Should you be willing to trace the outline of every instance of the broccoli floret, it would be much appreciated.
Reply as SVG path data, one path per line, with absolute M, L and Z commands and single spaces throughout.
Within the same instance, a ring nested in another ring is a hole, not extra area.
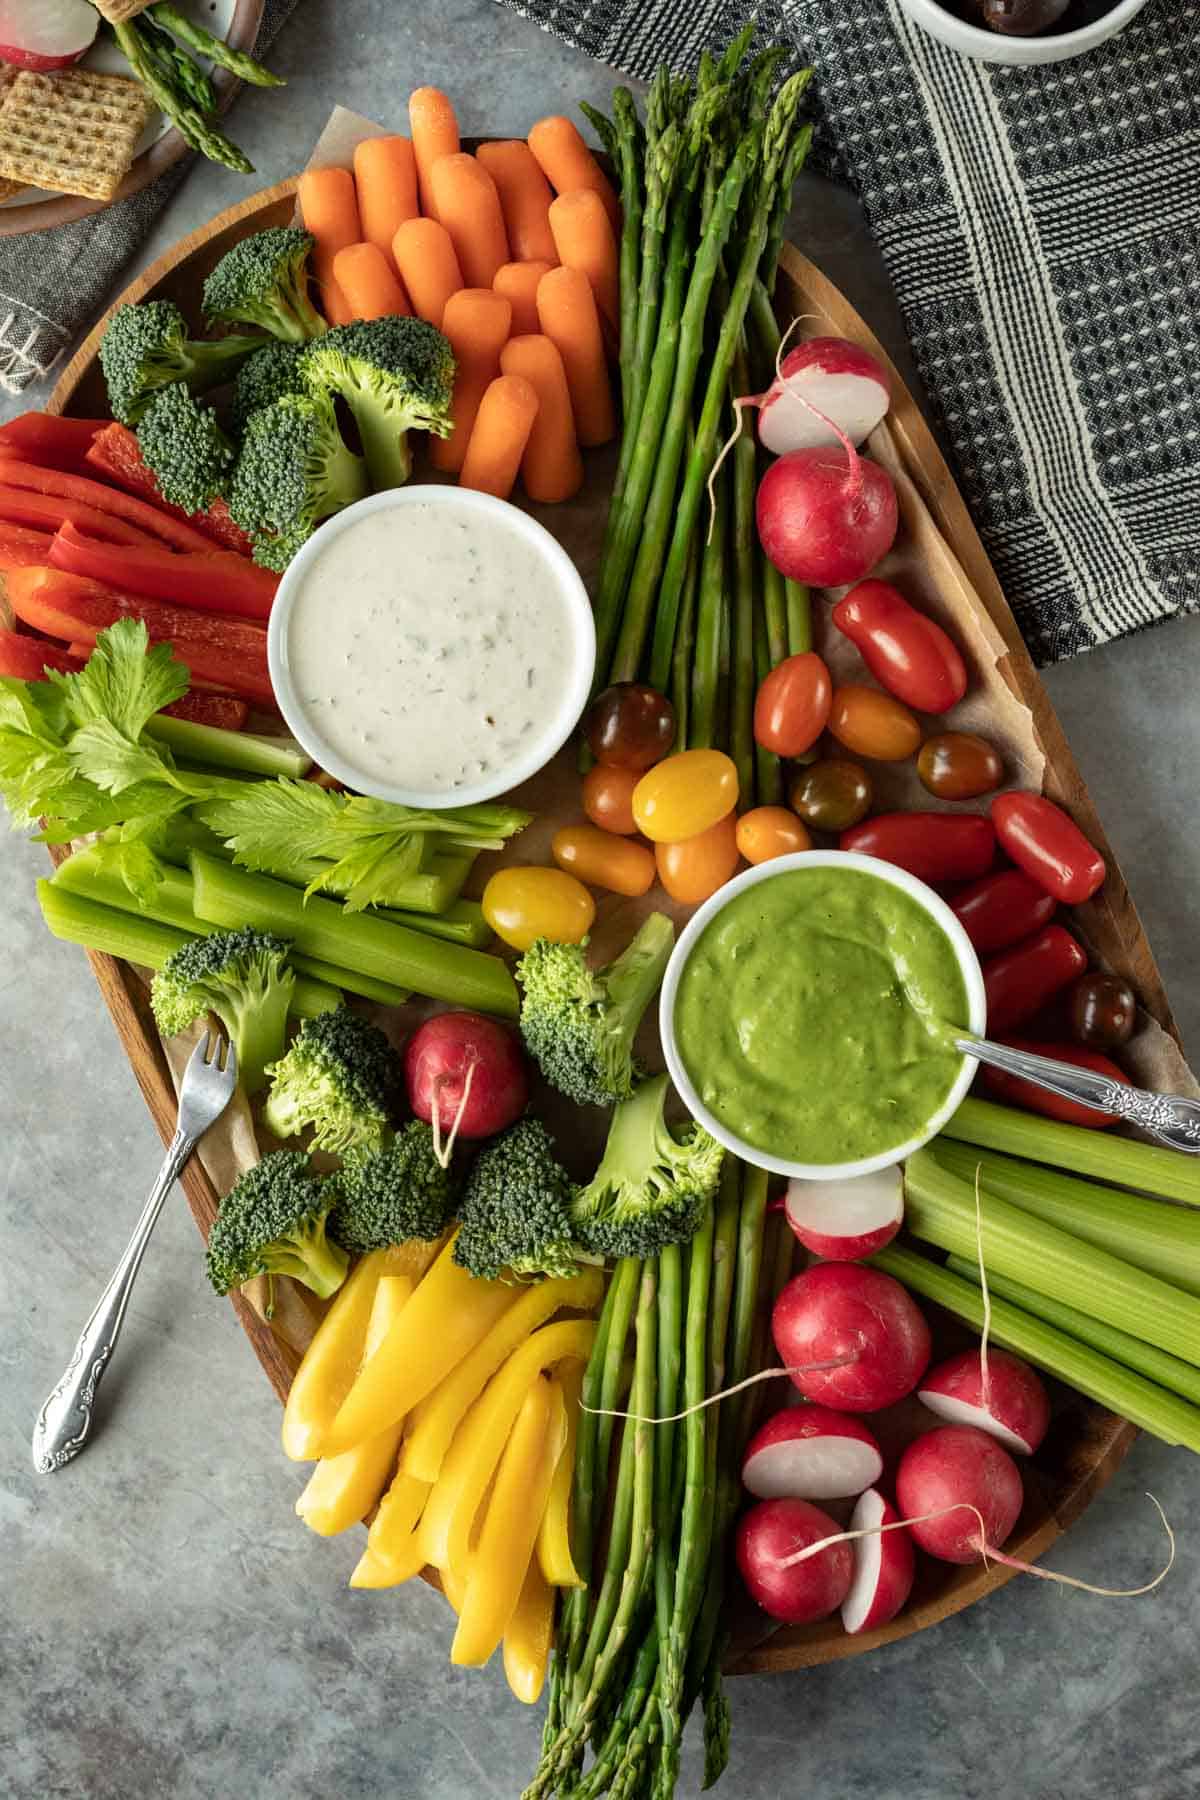
M 358 429 L 374 489 L 403 485 L 411 472 L 411 452 L 406 433 L 419 428 L 443 437 L 451 431 L 450 409 L 456 363 L 448 340 L 434 326 L 414 317 L 388 316 L 381 319 L 333 328 L 303 353 L 306 378 L 314 389 L 338 396 L 348 405 Z
M 276 227 L 245 237 L 223 256 L 203 285 L 203 310 L 209 324 L 246 323 L 265 331 L 281 341 L 301 344 L 323 333 L 326 325 L 308 298 L 308 258 L 315 241 L 310 233 L 298 227 Z
M 235 446 L 222 430 L 212 408 L 197 401 L 183 382 L 174 382 L 157 393 L 150 402 L 137 428 L 138 444 L 144 460 L 154 472 L 163 498 L 190 513 L 206 511 L 212 501 L 226 492 L 235 457 Z
M 577 1191 L 571 1207 L 572 1231 L 591 1250 L 612 1257 L 651 1257 L 668 1244 L 687 1241 L 694 1234 L 705 1206 L 717 1188 L 724 1156 L 722 1146 L 701 1126 L 692 1122 L 677 1139 L 663 1117 L 669 1082 L 666 1074 L 647 1080 L 614 1111 L 603 1158 L 591 1182 Z
M 433 1240 L 440 1236 L 448 1223 L 457 1187 L 456 1179 L 436 1159 L 431 1128 L 422 1121 L 410 1121 L 386 1148 L 370 1155 L 349 1157 L 337 1178 L 338 1197 L 330 1221 L 330 1231 L 344 1247 L 356 1255 L 414 1239 Z
M 242 362 L 265 342 L 261 336 L 242 335 L 207 341 L 191 340 L 183 314 L 172 302 L 163 300 L 121 305 L 106 330 L 99 352 L 113 416 L 128 426 L 136 426 L 156 391 L 179 381 L 195 394 L 232 379 Z
M 206 1264 L 209 1281 L 219 1295 L 261 1274 L 270 1277 L 269 1316 L 274 1304 L 274 1278 L 286 1274 L 325 1299 L 341 1286 L 348 1264 L 347 1253 L 326 1234 L 326 1220 L 335 1195 L 335 1183 L 317 1175 L 302 1152 L 275 1152 L 241 1175 L 221 1204 L 208 1241 Z
M 318 524 L 327 517 L 364 496 L 368 487 L 363 459 L 349 450 L 340 436 L 331 401 L 327 397 L 291 395 L 252 415 L 234 471 L 229 502 L 232 517 L 252 538 L 256 562 L 281 573 Z
M 580 1256 L 569 1214 L 573 1184 L 555 1158 L 553 1141 L 539 1120 L 524 1117 L 480 1152 L 465 1183 L 459 1211 L 460 1227 L 454 1246 L 453 1260 L 475 1278 L 496 1279 L 569 1276 L 578 1272 Z
M 378 1151 L 388 1142 L 400 1071 L 397 1058 L 385 1034 L 351 1009 L 343 1006 L 305 1020 L 284 1057 L 269 1069 L 270 1091 L 263 1112 L 264 1122 L 277 1137 L 288 1138 L 312 1126 L 315 1146 L 341 1154 L 351 1151 Z
M 601 971 L 588 970 L 584 945 L 560 944 L 539 938 L 515 967 L 523 992 L 519 1024 L 526 1045 L 547 1080 L 577 1104 L 608 1104 L 629 1098 L 639 1073 L 632 1047 L 640 1022 L 661 982 L 674 942 L 674 926 L 665 915 L 651 913 L 620 957 Z
M 239 1081 L 248 1095 L 264 1086 L 266 1067 L 282 1056 L 287 1018 L 296 978 L 287 963 L 288 942 L 271 934 L 245 928 L 193 939 L 170 956 L 154 978 L 151 990 L 152 1009 L 160 1030 L 169 1037 L 183 1031 L 207 1010 L 218 1015 L 236 1049 Z
M 286 395 L 306 392 L 301 346 L 272 341 L 256 351 L 239 369 L 234 386 L 231 407 L 231 421 L 234 432 L 239 437 L 243 434 L 252 415 Z

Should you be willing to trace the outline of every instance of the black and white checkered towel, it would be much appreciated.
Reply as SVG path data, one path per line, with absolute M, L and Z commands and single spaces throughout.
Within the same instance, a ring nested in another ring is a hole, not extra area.
M 763 37 L 791 42 L 815 66 L 820 166 L 857 190 L 889 268 L 928 391 L 955 457 L 960 482 L 1035 658 L 1050 663 L 1200 605 L 1200 0 L 1153 0 L 1123 33 L 1081 58 L 1027 69 L 971 62 L 936 42 L 885 0 L 500 0 L 615 66 L 644 80 L 661 60 L 688 68 L 705 44 L 722 43 L 753 9 Z

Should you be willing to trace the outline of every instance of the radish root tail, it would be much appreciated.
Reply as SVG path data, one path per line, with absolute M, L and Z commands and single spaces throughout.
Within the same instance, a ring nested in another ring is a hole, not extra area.
M 780 1568 L 792 1567 L 839 1543 L 861 1539 L 907 1528 L 914 1524 L 940 1519 L 958 1510 L 966 1510 L 973 1513 L 979 1524 L 981 1543 L 987 1530 L 980 1511 L 968 1502 L 959 1502 L 923 1515 L 882 1525 L 838 1532 L 817 1541 L 781 1560 L 776 1566 Z M 985 1544 L 983 1551 L 985 1563 L 989 1553 Z
M 441 1136 L 441 1118 L 438 1092 L 448 1077 L 440 1076 L 434 1082 L 432 1113 L 433 1148 L 436 1160 L 443 1169 L 447 1169 L 452 1158 L 459 1130 L 467 1108 L 478 1060 L 474 1059 L 468 1064 L 462 1092 L 449 1132 L 444 1142 Z
M 984 1547 L 985 1559 L 989 1557 L 999 1564 L 1042 1580 L 1073 1588 L 1097 1596 L 1122 1598 L 1143 1596 L 1155 1590 L 1169 1574 L 1176 1558 L 1176 1541 L 1174 1532 L 1159 1501 L 1154 1495 L 1147 1492 L 1146 1496 L 1156 1507 L 1168 1540 L 1168 1555 L 1166 1563 L 1154 1578 L 1141 1586 L 1127 1589 L 1117 1589 L 1096 1585 L 1071 1576 L 1038 1567 L 989 1547 Z
M 985 1266 L 983 1243 L 983 1222 L 981 1188 L 981 1164 L 976 1164 L 974 1189 L 977 1260 L 980 1278 L 982 1311 L 983 1315 L 980 1344 L 980 1395 L 982 1411 L 992 1417 L 990 1373 L 988 1350 L 991 1322 L 991 1306 Z
M 732 402 L 735 418 L 734 428 L 721 447 L 708 475 L 706 489 L 709 505 L 709 519 L 705 543 L 710 545 L 715 526 L 717 509 L 715 493 L 715 482 L 721 466 L 736 445 L 742 433 L 744 421 L 743 410 L 760 406 L 764 398 L 762 394 L 737 397 Z
M 855 487 L 860 488 L 862 484 L 861 464 L 856 448 L 835 421 L 822 412 L 807 398 L 796 381 L 783 373 L 782 365 L 788 340 L 797 327 L 812 315 L 801 315 L 794 319 L 783 334 L 776 354 L 775 365 L 776 379 L 782 388 L 793 395 L 810 413 L 832 431 L 845 450 L 848 458 L 848 476 Z
M 692 1406 L 674 1414 L 661 1416 L 648 1416 L 618 1409 L 589 1407 L 581 1402 L 581 1410 L 594 1416 L 608 1416 L 643 1425 L 656 1425 L 680 1421 L 761 1382 L 801 1374 L 834 1370 L 851 1364 L 858 1360 L 858 1352 L 852 1352 L 840 1357 L 805 1365 L 782 1367 L 760 1371 L 729 1387 L 709 1396 Z

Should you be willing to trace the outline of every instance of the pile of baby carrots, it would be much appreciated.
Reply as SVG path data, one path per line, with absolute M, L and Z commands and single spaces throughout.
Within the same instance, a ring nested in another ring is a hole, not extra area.
M 321 166 L 300 177 L 299 198 L 303 223 L 317 241 L 312 260 L 325 317 L 333 324 L 413 313 L 445 332 L 457 362 L 451 436 L 429 442 L 432 465 L 470 487 L 507 499 L 519 476 L 528 499 L 543 503 L 566 501 L 583 486 L 582 449 L 607 443 L 617 430 L 608 359 L 618 349 L 620 207 L 612 187 L 575 125 L 563 115 L 542 119 L 524 139 L 482 144 L 475 155 L 463 151 L 452 102 L 436 88 L 422 86 L 409 99 L 410 136 L 388 135 L 364 139 L 354 151 L 353 170 Z

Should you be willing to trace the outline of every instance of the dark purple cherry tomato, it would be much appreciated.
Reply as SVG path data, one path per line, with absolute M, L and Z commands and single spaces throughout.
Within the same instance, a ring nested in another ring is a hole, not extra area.
M 922 745 L 917 759 L 918 773 L 924 787 L 937 798 L 953 801 L 970 799 L 992 792 L 1001 785 L 1004 778 L 1004 765 L 998 751 L 986 740 L 973 734 L 957 732 L 946 732 L 929 737 Z
M 1087 957 L 1081 945 L 1062 926 L 1051 924 L 1026 941 L 985 960 L 982 966 L 987 1002 L 988 1029 L 994 1034 L 1017 1029 L 1033 1017 L 1047 1001 L 1087 968 Z
M 843 850 L 874 856 L 904 869 L 921 879 L 930 883 L 977 879 L 991 867 L 995 850 L 995 834 L 988 819 L 978 814 L 911 812 L 878 815 L 842 833 L 838 845 Z
M 983 1087 L 1002 1103 L 1022 1107 L 1059 1121 L 1087 1128 L 1103 1128 L 1116 1123 L 1117 1115 L 1090 1108 L 1007 1072 L 981 1066 L 980 1075 Z M 1129 1085 L 1129 1078 L 1111 1059 L 1096 1050 L 1069 1043 L 1032 1041 L 1011 1037 L 997 1039 L 1010 1048 L 1034 1053 L 1090 1070 L 1116 1082 Z
M 1028 937 L 1050 922 L 1056 909 L 1055 899 L 1021 870 L 1003 869 L 957 892 L 948 902 L 977 951 L 985 954 L 1005 949 Z
M 600 764 L 642 771 L 648 769 L 668 754 L 674 742 L 676 728 L 675 711 L 670 699 L 647 684 L 624 682 L 615 684 L 602 691 L 590 705 L 585 722 L 585 734 L 592 754 Z
M 858 824 L 869 812 L 873 797 L 873 785 L 868 771 L 860 765 L 848 760 L 832 758 L 818 761 L 799 771 L 791 787 L 790 802 L 793 809 L 810 828 L 828 832 L 840 832 Z
M 1073 984 L 1066 998 L 1073 1035 L 1082 1044 L 1103 1049 L 1118 1047 L 1128 1041 L 1134 1030 L 1136 1014 L 1136 997 L 1130 984 L 1121 977 L 1100 972 L 1083 975 Z
M 1027 793 L 1008 793 L 996 797 L 989 808 L 999 841 L 1011 860 L 1058 900 L 1073 906 L 1091 897 L 1103 883 L 1106 870 L 1104 859 L 1065 812 L 1044 796 Z
M 886 690 L 917 711 L 940 714 L 955 705 L 967 691 L 967 672 L 961 653 L 942 627 L 914 606 L 890 583 L 870 578 L 856 585 L 832 610 L 833 623 L 857 647 L 872 675 Z

